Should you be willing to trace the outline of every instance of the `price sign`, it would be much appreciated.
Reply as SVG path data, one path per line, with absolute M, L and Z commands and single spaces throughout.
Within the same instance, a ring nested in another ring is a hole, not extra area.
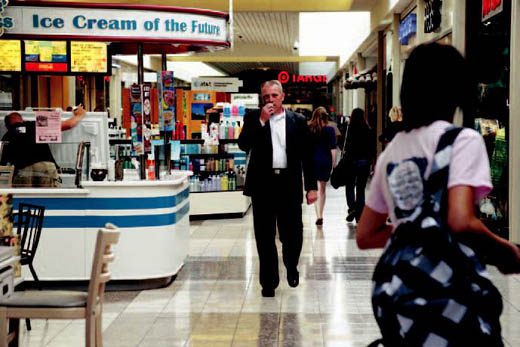
M 107 73 L 107 47 L 106 43 L 100 42 L 77 42 L 71 41 L 71 72 L 98 73 Z
M 0 57 L 3 57 L 0 60 L 0 71 L 14 71 L 21 72 L 21 41 L 15 40 L 0 40 Z

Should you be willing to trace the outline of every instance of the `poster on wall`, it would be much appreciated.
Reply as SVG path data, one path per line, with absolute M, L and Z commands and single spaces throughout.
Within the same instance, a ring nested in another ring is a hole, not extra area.
M 25 43 L 25 53 L 24 62 L 26 71 L 39 72 L 67 72 L 68 68 L 67 45 L 66 41 L 35 41 L 27 40 Z
M 35 113 L 36 121 L 36 143 L 62 143 L 61 128 L 61 111 L 38 111 Z
M 214 106 L 212 103 L 192 103 L 191 108 L 191 120 L 206 120 L 206 112 Z
M 174 84 L 174 71 L 163 71 L 159 73 L 159 91 L 158 95 L 159 99 L 159 123 L 161 131 L 173 131 L 174 129 L 176 105 L 175 89 Z
M 142 132 L 142 136 L 144 148 L 144 153 L 149 153 L 152 151 L 151 142 L 151 84 L 144 84 L 141 86 L 142 92 L 142 103 L 143 107 L 142 110 L 143 117 Z
M 144 154 L 142 140 L 142 105 L 141 86 L 135 84 L 131 86 L 130 95 L 130 108 L 131 126 L 130 130 L 131 138 L 134 150 L 138 154 Z

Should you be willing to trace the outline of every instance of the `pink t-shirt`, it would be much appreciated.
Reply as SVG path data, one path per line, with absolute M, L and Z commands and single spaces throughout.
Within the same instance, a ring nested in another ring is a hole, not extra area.
M 378 159 L 367 197 L 366 205 L 376 212 L 389 215 L 393 224 L 396 225 L 413 218 L 411 212 L 423 201 L 423 186 L 431 170 L 432 160 L 440 137 L 451 124 L 445 121 L 437 121 L 429 125 L 407 132 L 399 132 Z M 492 190 L 489 163 L 484 142 L 482 136 L 472 129 L 464 129 L 457 137 L 453 146 L 449 173 L 448 188 L 460 185 L 471 186 L 475 188 L 475 201 L 478 201 Z

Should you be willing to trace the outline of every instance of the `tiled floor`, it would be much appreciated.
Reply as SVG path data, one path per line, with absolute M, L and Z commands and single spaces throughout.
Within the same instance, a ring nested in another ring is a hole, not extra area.
M 103 321 L 105 346 L 154 346 L 365 346 L 380 335 L 372 315 L 370 303 L 371 273 L 381 251 L 361 251 L 357 249 L 354 238 L 355 226 L 345 223 L 346 207 L 343 190 L 329 189 L 323 228 L 317 228 L 314 224 L 315 216 L 313 207 L 304 207 L 304 246 L 299 267 L 301 275 L 299 287 L 291 289 L 283 279 L 273 298 L 262 298 L 258 281 L 257 256 L 250 212 L 244 219 L 216 220 L 191 223 L 191 236 L 189 256 L 177 279 L 167 288 L 137 292 L 107 292 Z M 23 337 L 21 346 L 40 346 L 71 347 L 84 345 L 84 323 L 80 321 L 32 320 L 33 330 L 28 333 L 22 323 Z M 520 346 L 520 277 L 503 277 L 493 268 L 491 272 L 494 281 L 504 296 L 503 335 L 507 346 Z M 280 259 L 281 278 L 285 279 L 285 270 Z

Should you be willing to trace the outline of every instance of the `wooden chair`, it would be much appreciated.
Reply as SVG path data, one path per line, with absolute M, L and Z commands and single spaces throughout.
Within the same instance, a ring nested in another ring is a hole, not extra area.
M 33 262 L 37 249 L 42 230 L 45 208 L 46 207 L 24 203 L 20 203 L 18 206 L 17 234 L 20 235 L 21 261 L 21 265 L 28 265 L 34 280 L 39 284 L 39 279 L 33 266 Z
M 0 187 L 11 187 L 12 185 L 14 170 L 14 166 L 0 166 Z
M 17 221 L 17 233 L 20 237 L 20 254 L 21 258 L 20 262 L 22 266 L 28 265 L 33 278 L 37 284 L 39 289 L 41 289 L 41 285 L 39 279 L 33 266 L 33 262 L 37 249 L 42 230 L 45 208 L 41 206 L 23 203 L 18 204 Z M 27 328 L 30 332 L 31 328 L 30 320 L 28 317 L 26 321 Z
M 98 231 L 89 285 L 88 293 L 65 291 L 34 291 L 16 292 L 6 299 L 0 299 L 0 347 L 13 346 L 19 346 L 20 332 L 20 318 L 47 319 L 86 319 L 86 347 L 102 347 L 102 314 L 105 285 L 111 278 L 111 274 L 108 269 L 108 263 L 113 261 L 115 257 L 110 247 L 118 242 L 120 233 L 115 226 L 108 224 Z

